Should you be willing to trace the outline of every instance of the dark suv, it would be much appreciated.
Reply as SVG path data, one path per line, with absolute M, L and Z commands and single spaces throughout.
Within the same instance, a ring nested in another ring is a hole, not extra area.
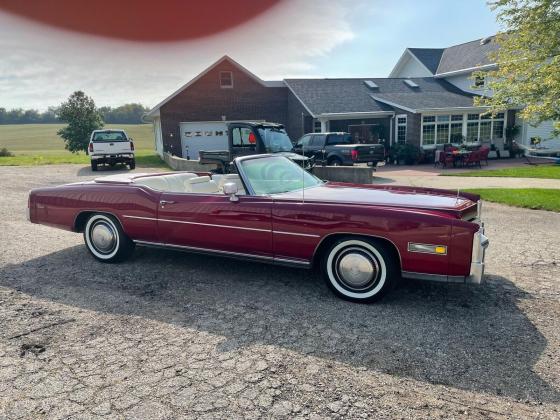
M 330 132 L 328 133 L 312 133 L 306 134 L 299 139 L 294 147 L 294 152 L 310 157 L 314 158 L 316 163 L 330 166 L 351 165 L 355 163 L 367 163 L 375 167 L 380 162 L 384 162 L 385 158 L 385 147 L 381 144 L 353 144 L 352 137 L 349 133 L 339 132 Z

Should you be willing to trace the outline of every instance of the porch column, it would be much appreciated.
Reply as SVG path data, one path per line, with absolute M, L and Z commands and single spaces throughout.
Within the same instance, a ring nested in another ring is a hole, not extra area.
M 328 132 L 329 130 L 329 120 L 327 119 L 319 118 L 319 120 L 321 124 L 321 132 Z

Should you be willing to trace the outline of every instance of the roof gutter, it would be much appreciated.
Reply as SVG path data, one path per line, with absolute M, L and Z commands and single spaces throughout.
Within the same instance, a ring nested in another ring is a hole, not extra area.
M 459 75 L 473 72 L 474 71 L 479 71 L 490 70 L 498 67 L 497 63 L 492 63 L 490 64 L 461 69 L 453 71 L 441 73 L 437 73 L 433 76 L 436 78 L 442 78 Z
M 338 119 L 353 119 L 366 118 L 370 117 L 372 118 L 389 116 L 393 116 L 395 115 L 394 111 L 374 111 L 372 112 L 357 112 L 335 113 L 322 113 L 317 115 L 317 119 L 331 119 L 329 120 Z

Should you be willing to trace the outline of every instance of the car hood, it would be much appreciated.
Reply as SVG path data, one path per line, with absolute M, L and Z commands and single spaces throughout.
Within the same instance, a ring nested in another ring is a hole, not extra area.
M 286 157 L 291 160 L 296 161 L 309 160 L 309 158 L 305 156 L 292 152 L 277 152 L 273 154 L 276 155 L 278 155 Z
M 455 191 L 437 189 L 397 186 L 348 184 L 342 183 L 328 182 L 319 186 L 305 189 L 305 202 L 310 201 L 352 205 L 356 204 L 403 208 L 441 211 L 452 214 L 456 217 L 462 217 L 466 214 L 475 211 L 479 197 L 475 194 L 459 193 Z M 302 190 L 274 195 L 273 199 L 302 199 Z

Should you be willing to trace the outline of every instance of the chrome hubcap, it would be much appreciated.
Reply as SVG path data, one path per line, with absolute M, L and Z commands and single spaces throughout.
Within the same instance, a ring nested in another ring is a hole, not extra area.
M 363 288 L 370 283 L 375 277 L 378 270 L 374 261 L 361 253 L 353 252 L 348 252 L 338 260 L 338 272 L 342 281 L 352 288 L 357 289 Z
M 104 253 L 109 253 L 114 249 L 116 241 L 116 234 L 114 230 L 110 225 L 105 222 L 99 222 L 92 228 L 90 237 L 92 242 L 94 246 L 99 252 Z

